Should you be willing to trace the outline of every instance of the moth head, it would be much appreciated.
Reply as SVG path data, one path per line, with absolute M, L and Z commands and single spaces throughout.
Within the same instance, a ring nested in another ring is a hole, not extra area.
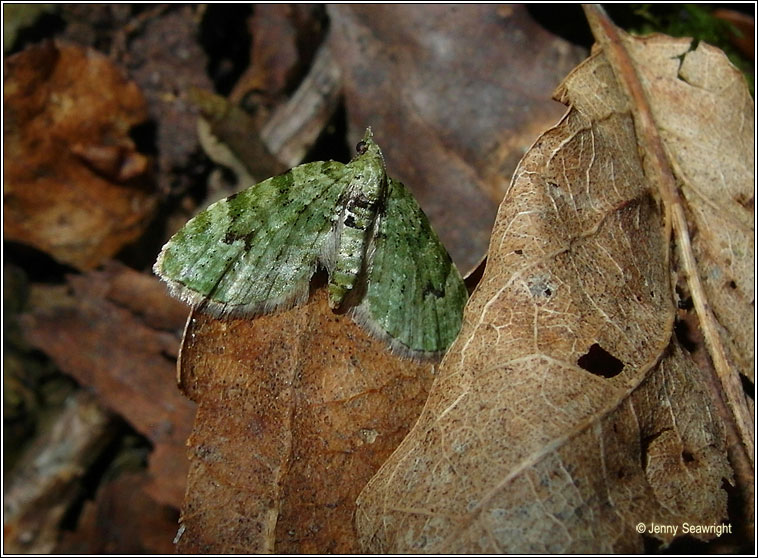
M 348 165 L 352 174 L 353 187 L 349 188 L 351 192 L 359 190 L 368 198 L 377 200 L 383 197 L 387 187 L 387 178 L 384 159 L 380 148 L 374 141 L 370 126 L 356 147 L 357 154 Z
M 383 161 L 383 156 L 377 144 L 374 142 L 371 127 L 368 127 L 361 141 L 356 146 L 357 153 L 356 158 L 363 156 L 367 157 L 377 157 Z

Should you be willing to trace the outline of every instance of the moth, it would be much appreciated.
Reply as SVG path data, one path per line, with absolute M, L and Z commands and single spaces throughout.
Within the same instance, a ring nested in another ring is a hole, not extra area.
M 194 217 L 163 246 L 153 270 L 167 284 L 172 295 L 215 316 L 257 315 L 289 308 L 308 299 L 311 278 L 319 267 L 327 271 L 329 307 L 338 312 L 349 312 L 354 320 L 376 336 L 386 341 L 394 352 L 412 358 L 434 357 L 444 352 L 459 333 L 467 292 L 460 274 L 415 199 L 403 184 L 387 176 L 383 155 L 369 128 L 357 148 L 357 155 L 347 164 L 331 161 L 306 163 L 215 203 Z

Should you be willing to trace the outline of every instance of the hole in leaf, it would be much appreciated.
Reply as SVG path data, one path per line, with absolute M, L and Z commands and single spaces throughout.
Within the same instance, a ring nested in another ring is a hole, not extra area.
M 692 333 L 689 323 L 683 320 L 676 320 L 674 328 L 675 334 L 681 346 L 691 354 L 697 347 L 697 342 Z
M 686 450 L 682 451 L 682 460 L 686 463 L 690 463 L 695 461 L 695 459 L 694 455 L 690 452 Z
M 531 296 L 536 299 L 549 299 L 556 289 L 554 283 L 549 275 L 537 275 L 529 278 L 527 281 L 527 285 Z
M 685 299 L 681 299 L 677 301 L 677 307 L 682 310 L 689 310 L 693 308 L 693 303 L 691 298 L 687 298 Z
M 601 347 L 599 344 L 595 343 L 590 348 L 588 352 L 579 358 L 577 362 L 580 367 L 595 375 L 607 378 L 612 378 L 619 374 L 624 368 L 624 363 Z
M 685 289 L 682 285 L 676 285 L 675 289 L 676 293 L 677 305 L 678 308 L 684 310 L 688 310 L 692 308 L 693 304 L 691 296 L 689 295 L 689 291 Z

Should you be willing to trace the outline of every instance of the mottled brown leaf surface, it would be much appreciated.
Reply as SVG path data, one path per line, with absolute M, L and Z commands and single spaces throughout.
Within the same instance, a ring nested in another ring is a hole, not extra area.
M 96 392 L 101 403 L 118 413 L 154 444 L 149 467 L 154 483 L 146 488 L 154 499 L 178 507 L 183 499 L 186 471 L 185 442 L 190 430 L 195 407 L 176 390 L 174 360 L 178 345 L 174 332 L 186 315 L 186 306 L 168 297 L 158 279 L 138 273 L 122 266 L 113 265 L 104 271 L 68 277 L 68 292 L 61 292 L 59 288 L 39 286 L 32 293 L 33 309 L 21 320 L 26 341 L 48 354 L 62 370 Z
M 559 124 L 542 135 L 521 162 L 498 213 L 484 276 L 467 307 L 462 332 L 446 357 L 421 418 L 406 439 L 361 494 L 355 518 L 364 550 L 387 553 L 420 552 L 641 552 L 645 546 L 637 524 L 679 525 L 715 525 L 728 520 L 725 484 L 734 477 L 726 455 L 725 417 L 708 368 L 699 369 L 674 337 L 675 299 L 672 290 L 668 219 L 649 154 L 639 151 L 638 107 L 625 93 L 608 58 L 599 50 L 568 76 L 555 95 L 571 107 Z M 644 535 L 667 544 L 674 539 L 673 533 Z M 710 540 L 715 534 L 693 534 L 694 539 Z M 720 158 L 710 158 L 716 174 Z M 635 47 L 645 50 L 645 41 L 636 41 Z
M 89 269 L 104 261 L 141 235 L 152 216 L 156 200 L 147 181 L 148 158 L 138 152 L 129 135 L 130 129 L 146 119 L 146 105 L 141 93 L 108 58 L 92 50 L 47 41 L 8 58 L 5 67 L 4 110 L 4 239 L 28 244 L 49 254 L 59 261 L 83 269 Z
M 474 266 L 486 251 L 494 215 L 515 165 L 537 135 L 559 117 L 563 108 L 549 100 L 550 93 L 565 75 L 586 53 L 548 32 L 533 21 L 523 6 L 462 5 L 330 5 L 328 11 L 331 21 L 330 43 L 336 60 L 343 70 L 346 108 L 353 138 L 358 138 L 367 125 L 371 125 L 388 161 L 392 162 L 390 174 L 407 185 L 414 193 L 457 264 L 464 271 Z
M 182 390 L 199 405 L 194 429 L 189 441 L 191 466 L 182 520 L 184 531 L 177 545 L 180 553 L 267 553 L 355 553 L 357 548 L 352 519 L 358 492 L 402 439 L 419 414 L 432 380 L 432 365 L 414 363 L 388 355 L 384 344 L 370 337 L 348 317 L 334 314 L 328 307 L 324 288 L 317 290 L 306 305 L 282 313 L 251 319 L 215 319 L 196 313 L 186 331 L 180 366 Z
M 739 372 L 754 382 L 754 301 L 755 297 L 754 226 L 754 104 L 741 73 L 729 63 L 723 52 L 702 42 L 694 49 L 689 39 L 673 41 L 660 35 L 641 41 L 624 40 L 650 101 L 650 108 L 682 195 L 680 201 L 686 212 L 686 219 L 673 224 L 682 228 L 677 235 L 690 241 L 695 269 L 687 269 L 688 256 L 678 252 L 680 272 L 684 277 L 697 274 L 701 286 L 689 284 L 689 291 L 715 364 L 724 366 L 723 374 L 733 374 L 740 393 Z

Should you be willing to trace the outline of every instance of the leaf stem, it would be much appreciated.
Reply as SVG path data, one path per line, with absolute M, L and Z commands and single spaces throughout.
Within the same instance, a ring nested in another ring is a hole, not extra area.
M 584 10 L 596 39 L 607 56 L 619 82 L 628 96 L 638 135 L 641 153 L 650 158 L 646 167 L 653 172 L 649 177 L 658 187 L 665 209 L 667 223 L 671 223 L 695 309 L 702 329 L 705 341 L 734 422 L 750 465 L 754 470 L 754 427 L 738 371 L 729 361 L 719 335 L 717 321 L 707 300 L 706 293 L 700 278 L 690 240 L 689 230 L 682 201 L 670 163 L 644 90 L 630 57 L 617 30 L 600 6 L 585 5 Z

